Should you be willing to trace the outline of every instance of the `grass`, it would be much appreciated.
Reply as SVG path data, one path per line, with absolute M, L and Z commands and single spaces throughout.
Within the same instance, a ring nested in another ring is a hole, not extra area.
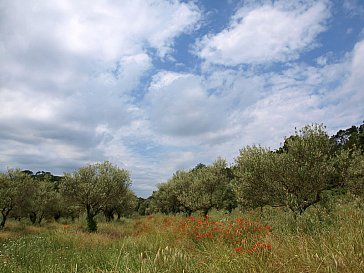
M 98 233 L 86 233 L 80 225 L 84 222 L 67 224 L 47 223 L 37 227 L 10 220 L 5 230 L 0 232 L 0 272 L 111 272 L 264 272 L 364 272 L 364 211 L 352 202 L 339 202 L 331 212 L 314 207 L 308 211 L 295 223 L 290 214 L 279 209 L 265 208 L 262 212 L 258 210 L 242 214 L 236 211 L 229 215 L 215 211 L 210 214 L 209 222 L 201 222 L 195 226 L 198 221 L 196 214 L 194 222 L 180 216 L 157 216 L 131 219 L 113 223 L 99 223 Z M 247 234 L 245 225 L 234 234 L 242 243 L 243 249 L 252 249 L 253 243 L 258 241 L 271 245 L 270 249 L 265 248 L 255 251 L 237 251 L 236 246 L 225 240 L 221 240 L 216 236 L 210 238 L 207 232 L 216 226 L 212 223 L 221 222 L 226 228 L 238 217 L 271 226 L 272 232 L 262 229 L 261 233 L 252 229 Z M 196 230 L 205 236 L 197 239 Z M 185 229 L 181 232 L 181 223 Z

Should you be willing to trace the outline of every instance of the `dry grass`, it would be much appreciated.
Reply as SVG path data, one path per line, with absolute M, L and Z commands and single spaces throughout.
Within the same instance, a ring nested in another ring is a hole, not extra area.
M 245 217 L 255 218 L 271 225 L 274 230 L 261 240 L 272 245 L 271 250 L 258 253 L 237 254 L 230 246 L 218 241 L 208 241 L 202 242 L 190 239 L 176 240 L 175 233 L 163 230 L 162 226 L 167 218 L 169 222 L 176 218 L 166 216 L 148 217 L 116 223 L 100 223 L 98 232 L 89 234 L 83 230 L 82 223 L 64 225 L 53 223 L 40 226 L 27 226 L 17 222 L 10 221 L 6 229 L 0 232 L 0 264 L 1 272 L 99 272 L 196 272 L 269 272 L 364 272 L 364 211 L 353 203 L 344 203 L 337 206 L 334 211 L 324 217 L 318 217 L 317 209 L 312 209 L 296 223 L 292 223 L 289 214 L 279 210 L 265 209 L 263 215 L 258 211 L 248 213 Z M 217 212 L 212 212 L 211 219 L 226 221 L 228 217 L 242 216 L 237 212 L 230 216 Z

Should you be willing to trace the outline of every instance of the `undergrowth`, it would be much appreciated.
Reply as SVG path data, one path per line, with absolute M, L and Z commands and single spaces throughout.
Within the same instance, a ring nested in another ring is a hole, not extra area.
M 112 223 L 100 223 L 97 233 L 89 233 L 82 229 L 82 223 L 47 223 L 40 226 L 30 226 L 22 222 L 10 221 L 8 227 L 0 233 L 0 271 L 5 273 L 10 272 L 132 272 L 313 272 L 364 272 L 364 211 L 354 202 L 337 202 L 336 206 L 330 210 L 318 206 L 312 208 L 295 221 L 290 213 L 281 209 L 265 208 L 243 213 L 236 211 L 230 214 L 212 211 L 207 219 L 196 214 L 189 218 L 178 215 L 174 216 L 156 215 L 125 220 Z

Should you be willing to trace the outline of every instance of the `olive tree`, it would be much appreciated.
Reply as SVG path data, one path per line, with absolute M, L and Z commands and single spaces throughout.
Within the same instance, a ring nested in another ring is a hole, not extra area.
M 182 190 L 178 196 L 179 201 L 186 207 L 187 207 L 194 211 L 201 210 L 204 215 L 207 215 L 211 208 L 216 208 L 218 209 L 223 208 L 226 203 L 224 199 L 226 196 L 233 197 L 229 195 L 228 188 L 231 178 L 229 169 L 225 160 L 221 159 L 217 159 L 213 164 L 208 166 L 200 165 L 190 171 L 187 178 L 188 184 Z
M 95 216 L 106 207 L 117 202 L 127 191 L 131 183 L 129 172 L 125 169 L 121 169 L 107 161 L 104 162 L 86 166 L 72 173 L 66 173 L 62 182 L 60 189 L 66 200 L 68 200 L 81 207 L 86 211 L 87 223 L 87 227 L 89 231 L 97 231 L 97 224 L 95 220 Z
M 281 154 L 282 158 L 279 168 L 281 172 L 279 183 L 280 183 L 285 193 L 285 203 L 296 215 L 301 214 L 310 206 L 317 203 L 321 200 L 321 192 L 332 189 L 332 180 L 335 170 L 333 166 L 332 143 L 329 138 L 322 125 L 305 126 L 305 127 L 296 133 L 295 138 L 288 139 L 286 142 L 287 149 L 285 153 Z
M 0 223 L 0 229 L 4 228 L 6 221 L 10 213 L 14 210 L 21 210 L 25 207 L 27 207 L 32 197 L 33 192 L 32 187 L 33 185 L 31 176 L 17 169 L 9 169 L 6 173 L 0 174 L 0 210 L 2 219 Z
M 267 205 L 274 206 L 282 206 L 284 194 L 283 189 L 279 182 L 281 180 L 278 168 L 279 162 L 279 155 L 274 153 L 267 148 L 254 146 L 250 147 L 249 146 L 240 150 L 240 154 L 235 161 L 235 166 L 233 169 L 234 176 L 233 187 L 239 205 L 243 208 L 250 208 L 263 207 Z
M 174 186 L 175 182 L 176 181 L 169 180 L 169 182 L 159 184 L 158 186 L 158 190 L 153 192 L 152 197 L 152 201 L 158 212 L 167 213 L 165 214 L 174 213 L 178 213 L 180 210 L 182 204 L 181 203 L 178 198 L 177 193 Z
M 123 215 L 123 217 L 127 217 L 131 215 L 136 212 L 137 205 L 138 201 L 137 197 L 134 192 L 129 189 L 128 189 L 124 195 L 118 200 L 115 211 L 117 215 L 117 219 L 120 219 Z
M 47 177 L 42 180 L 33 180 L 33 185 L 34 189 L 33 196 L 31 199 L 27 208 L 24 208 L 24 213 L 28 214 L 30 219 L 33 224 L 38 223 L 39 225 L 44 217 L 53 215 L 55 210 L 54 208 L 56 204 L 57 200 L 57 194 L 54 188 L 54 184 Z
M 364 154 L 360 153 L 360 151 L 359 150 L 355 150 L 352 155 L 351 161 L 348 170 L 348 175 L 347 186 L 350 192 L 360 197 L 364 198 Z
M 294 135 L 286 139 L 283 148 L 279 149 L 278 152 L 273 152 L 266 148 L 254 147 L 241 150 L 239 156 L 236 161 L 235 174 L 236 178 L 235 187 L 238 198 L 241 204 L 247 204 L 251 206 L 262 206 L 266 205 L 277 206 L 283 205 L 289 208 L 296 216 L 303 213 L 309 207 L 319 202 L 323 191 L 332 189 L 336 185 L 332 183 L 335 175 L 335 169 L 333 165 L 332 143 L 329 138 L 322 125 L 306 126 Z
M 171 185 L 171 189 L 173 193 L 173 195 L 177 197 L 177 203 L 176 203 L 179 208 L 178 210 L 185 213 L 190 216 L 195 209 L 195 203 L 186 201 L 186 196 L 191 196 L 193 193 L 192 180 L 192 176 L 190 172 L 186 171 L 177 171 L 169 182 Z
M 207 166 L 200 163 L 190 171 L 180 170 L 175 173 L 172 178 L 165 183 L 160 184 L 157 191 L 153 193 L 151 202 L 159 212 L 168 213 L 172 213 L 183 212 L 189 215 L 194 211 L 201 210 L 204 215 L 207 215 L 211 208 L 224 209 L 231 211 L 235 206 L 235 196 L 230 184 L 232 177 L 231 171 L 227 166 L 226 160 L 218 159 L 211 165 Z

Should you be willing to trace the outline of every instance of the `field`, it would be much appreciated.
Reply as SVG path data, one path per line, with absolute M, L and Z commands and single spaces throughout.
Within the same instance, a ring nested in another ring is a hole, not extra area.
M 84 231 L 84 219 L 73 222 L 50 222 L 37 226 L 32 226 L 25 222 L 10 221 L 5 229 L 0 232 L 0 272 L 159 272 L 342 272 L 364 272 L 364 211 L 359 202 L 338 202 L 333 209 L 312 208 L 295 222 L 290 213 L 281 209 L 266 208 L 244 213 L 236 211 L 230 214 L 212 211 L 206 219 L 196 214 L 191 217 L 156 215 L 133 218 L 111 223 L 100 222 L 98 233 L 88 233 Z

